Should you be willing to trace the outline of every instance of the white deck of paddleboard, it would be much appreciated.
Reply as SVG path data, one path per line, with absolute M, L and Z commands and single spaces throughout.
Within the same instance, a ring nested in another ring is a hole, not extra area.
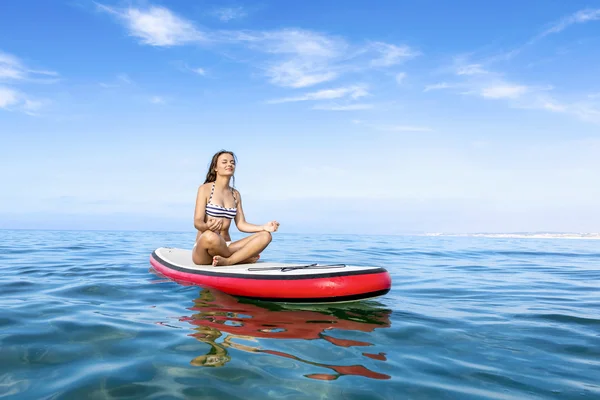
M 279 275 L 283 274 L 288 275 L 309 275 L 359 271 L 365 271 L 378 268 L 373 266 L 354 266 L 336 267 L 334 262 L 332 267 L 322 268 L 324 267 L 317 268 L 295 269 L 282 272 L 280 268 L 291 267 L 298 267 L 312 264 L 315 262 L 297 263 L 264 262 L 260 260 L 256 263 L 248 264 L 239 264 L 231 266 L 225 266 L 197 265 L 192 262 L 192 250 L 162 247 L 155 250 L 158 257 L 168 263 L 181 268 L 197 271 L 206 271 L 224 273 L 262 275 Z M 330 264 L 317 264 L 317 266 L 326 266 Z

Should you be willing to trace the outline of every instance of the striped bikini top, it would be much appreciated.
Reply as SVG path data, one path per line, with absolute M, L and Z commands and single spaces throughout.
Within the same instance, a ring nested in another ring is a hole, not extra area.
M 214 191 L 215 186 L 215 182 L 213 182 L 211 192 L 205 211 L 206 215 L 217 218 L 221 218 L 234 219 L 237 213 L 237 200 L 234 193 L 232 188 L 232 195 L 233 195 L 236 207 L 232 208 L 227 208 L 219 205 L 213 204 L 211 202 Z

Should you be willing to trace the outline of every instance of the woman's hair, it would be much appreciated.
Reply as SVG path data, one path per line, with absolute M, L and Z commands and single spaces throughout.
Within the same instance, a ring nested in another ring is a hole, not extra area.
M 232 151 L 222 150 L 213 155 L 206 177 L 204 184 L 205 183 L 214 182 L 216 179 L 216 174 L 215 170 L 216 166 L 219 156 L 223 154 L 227 154 L 231 155 L 234 159 L 235 164 L 237 165 L 237 159 L 235 155 Z M 232 186 L 235 187 L 235 176 L 232 176 Z

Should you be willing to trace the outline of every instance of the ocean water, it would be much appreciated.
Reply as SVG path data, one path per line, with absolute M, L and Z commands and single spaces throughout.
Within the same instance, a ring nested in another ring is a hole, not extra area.
M 297 306 L 244 301 L 206 287 L 180 285 L 152 272 L 148 259 L 153 249 L 163 246 L 190 248 L 194 233 L 59 231 L 0 231 L 0 399 L 268 399 L 600 399 L 600 240 L 591 240 L 397 236 L 309 235 L 277 234 L 262 259 L 287 262 L 338 262 L 386 267 L 392 275 L 393 287 L 387 295 L 374 300 L 331 306 Z

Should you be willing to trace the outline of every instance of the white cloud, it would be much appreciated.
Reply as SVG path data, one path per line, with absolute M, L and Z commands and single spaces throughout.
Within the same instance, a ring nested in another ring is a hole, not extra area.
M 479 91 L 475 90 L 470 94 L 475 94 L 490 99 L 505 99 L 511 107 L 515 108 L 535 110 L 540 110 L 549 112 L 570 115 L 584 121 L 596 124 L 600 124 L 600 102 L 596 102 L 588 97 L 585 100 L 572 102 L 561 101 L 545 93 L 553 88 L 551 87 L 529 86 L 507 83 L 502 83 L 485 87 Z
M 579 24 L 589 22 L 589 21 L 600 20 L 600 9 L 585 9 L 576 12 L 562 19 L 557 23 L 537 36 L 536 39 L 555 33 L 559 33 L 568 27 L 574 24 Z
M 129 76 L 127 74 L 121 73 L 122 74 L 118 74 L 116 78 L 117 82 L 113 83 L 106 83 L 102 82 L 98 84 L 104 88 L 114 88 L 121 87 L 123 84 L 128 85 L 133 84 L 133 82 Z
M 14 56 L 0 51 L 0 64 L 4 64 L 11 65 L 19 64 L 21 62 Z
M 13 55 L 0 51 L 0 81 L 29 81 L 43 83 L 52 83 L 56 81 L 56 79 L 50 79 L 40 78 L 40 75 L 57 77 L 58 73 L 52 71 L 31 69 L 25 65 L 20 59 Z
M 215 9 L 212 14 L 217 17 L 223 22 L 227 22 L 234 19 L 239 19 L 244 17 L 247 15 L 242 7 L 228 7 L 224 8 Z
M 163 97 L 159 96 L 153 96 L 148 100 L 153 104 L 166 104 L 166 100 Z
M 551 100 L 542 100 L 542 108 L 550 111 L 557 112 L 563 112 L 567 111 L 567 107 L 559 103 L 555 102 Z
M 37 111 L 43 107 L 45 103 L 45 102 L 38 100 L 24 99 L 24 101 L 23 106 L 24 110 L 31 112 Z
M 375 107 L 371 104 L 349 104 L 345 105 L 331 104 L 321 104 L 313 106 L 313 109 L 318 110 L 341 111 L 348 111 L 365 110 L 372 109 Z
M 481 64 L 470 64 L 468 65 L 459 67 L 457 70 L 457 75 L 471 75 L 486 74 L 487 72 L 483 67 Z
M 403 72 L 401 72 L 397 74 L 395 78 L 397 83 L 399 84 L 403 84 L 402 83 L 406 77 L 407 74 Z
M 18 103 L 19 101 L 19 93 L 14 90 L 8 88 L 2 87 L 0 87 L 0 108 L 7 108 Z
M 347 46 L 346 42 L 339 38 L 329 37 L 325 35 L 305 30 L 293 29 L 278 30 L 280 31 L 264 32 L 255 37 L 262 42 L 259 44 L 267 52 L 279 54 L 288 54 L 306 57 L 316 57 L 326 59 L 337 57 L 342 55 Z
M 475 62 L 471 60 L 472 56 L 471 54 L 460 54 L 452 57 L 452 64 L 448 66 L 441 68 L 441 71 L 459 76 L 466 77 L 476 77 L 482 75 L 490 74 L 490 71 L 486 70 L 485 62 L 481 61 Z
M 117 79 L 122 82 L 126 84 L 132 84 L 133 82 L 127 74 L 122 73 L 122 74 L 117 75 Z
M 576 24 L 580 24 L 596 20 L 600 20 L 600 9 L 584 9 L 562 18 L 559 22 L 555 23 L 542 32 L 536 35 L 520 46 L 508 51 L 497 54 L 487 59 L 487 64 L 499 61 L 507 61 L 518 55 L 528 47 L 536 43 L 540 40 L 549 35 L 561 32 L 570 26 Z
M 506 61 L 512 58 L 547 35 L 559 33 L 575 24 L 581 24 L 592 21 L 600 20 L 600 9 L 585 9 L 577 12 L 564 18 L 517 48 L 480 61 L 473 60 L 471 55 L 459 55 L 454 57 L 451 65 L 441 69 L 445 73 L 452 75 L 453 79 L 458 81 L 451 84 L 444 82 L 425 86 L 424 92 L 442 89 L 461 88 L 457 93 L 474 96 L 490 100 L 503 100 L 502 103 L 514 108 L 545 111 L 557 114 L 563 114 L 572 116 L 584 121 L 595 123 L 600 123 L 600 104 L 594 102 L 596 94 L 583 94 L 580 101 L 568 101 L 564 99 L 552 97 L 546 93 L 554 87 L 547 85 L 543 86 L 519 82 L 511 82 L 505 78 L 505 74 L 490 69 L 491 64 L 498 61 Z
M 250 50 L 266 54 L 267 60 L 261 60 L 259 66 L 271 83 L 278 86 L 294 88 L 303 88 L 334 80 L 345 73 L 376 67 L 388 67 L 417 56 L 418 52 L 405 45 L 400 46 L 381 42 L 370 42 L 365 45 L 353 46 L 349 44 L 342 38 L 302 29 L 283 29 L 271 31 L 200 30 L 192 22 L 182 18 L 163 7 L 152 7 L 145 9 L 129 8 L 122 10 L 100 5 L 101 9 L 114 15 L 124 22 L 132 36 L 139 38 L 141 44 L 156 46 L 169 46 L 191 44 L 244 45 Z M 368 56 L 367 63 L 363 58 Z
M 357 86 L 342 87 L 333 89 L 326 89 L 309 93 L 299 96 L 272 100 L 268 102 L 272 104 L 290 102 L 317 100 L 328 100 L 348 97 L 355 99 L 365 96 L 369 94 L 365 87 L 357 85 Z
M 427 91 L 446 89 L 456 87 L 456 85 L 455 84 L 451 84 L 444 82 L 442 82 L 440 83 L 428 85 L 424 88 L 424 92 L 429 92 Z
M 153 7 L 144 11 L 132 7 L 122 12 L 106 6 L 101 6 L 102 9 L 116 15 L 125 22 L 131 35 L 142 39 L 140 43 L 156 46 L 168 46 L 204 42 L 227 44 L 242 44 L 253 50 L 273 56 L 274 60 L 266 62 L 265 73 L 273 84 L 286 87 L 298 88 L 310 86 L 335 79 L 339 75 L 332 64 L 344 55 L 347 45 L 344 40 L 309 31 L 297 29 L 286 29 L 274 31 L 228 31 L 200 32 L 192 23 L 177 16 L 165 8 Z
M 566 110 L 575 115 L 581 119 L 593 123 L 600 124 L 600 104 L 594 103 L 581 102 L 572 105 Z
M 445 82 L 426 86 L 425 92 L 438 89 L 457 88 L 462 89 L 456 93 L 480 97 L 489 100 L 503 100 L 503 103 L 513 108 L 533 110 L 540 110 L 548 112 L 570 115 L 582 120 L 595 123 L 600 122 L 600 106 L 592 102 L 594 95 L 587 95 L 584 101 L 576 102 L 568 102 L 549 96 L 547 92 L 554 89 L 551 85 L 534 85 L 511 82 L 504 79 L 504 74 L 484 68 L 484 63 L 469 62 L 468 57 L 462 56 L 456 56 L 452 67 L 442 69 L 444 72 L 460 76 L 461 80 L 451 85 Z M 581 22 L 598 17 L 593 13 L 578 14 L 564 21 L 577 21 Z M 551 31 L 556 32 L 566 28 L 567 24 L 556 25 Z
M 207 70 L 201 67 L 192 67 L 190 66 L 186 63 L 182 61 L 174 61 L 172 64 L 178 69 L 183 72 L 191 72 L 198 75 L 202 76 L 206 76 L 207 74 Z
M 369 67 L 388 67 L 414 57 L 419 54 L 407 46 L 398 46 L 380 42 L 370 43 L 365 46 L 353 46 L 347 43 L 344 39 L 304 30 L 292 29 L 255 34 L 246 32 L 237 35 L 236 39 L 248 42 L 251 47 L 267 53 L 284 55 L 284 59 L 276 61 L 267 68 L 267 74 L 275 85 L 297 88 L 306 87 L 333 80 L 343 73 L 362 69 L 360 58 L 373 52 L 379 56 L 369 62 Z
M 44 75 L 48 76 L 52 76 L 56 77 L 60 75 L 58 73 L 54 71 L 42 70 L 33 70 L 29 69 L 31 70 L 26 71 L 32 74 Z M 54 82 L 55 80 L 51 81 Z
M 58 76 L 57 72 L 33 69 L 25 65 L 22 60 L 13 55 L 0 51 L 0 82 L 8 82 L 17 86 L 24 83 L 52 83 L 57 81 L 53 79 L 40 78 L 39 76 Z M 44 105 L 50 102 L 37 99 L 19 89 L 14 89 L 0 86 L 0 108 L 6 110 L 12 111 L 13 110 L 23 112 L 32 115 Z
M 297 59 L 282 62 L 278 62 L 269 66 L 266 73 L 270 78 L 271 83 L 279 86 L 295 88 L 303 88 L 330 81 L 338 77 L 339 74 L 335 71 L 327 70 L 329 66 L 326 62 L 316 62 L 306 61 Z
M 99 5 L 99 8 L 114 15 L 123 20 L 128 28 L 131 35 L 140 39 L 141 43 L 153 46 L 170 46 L 183 45 L 192 42 L 204 41 L 207 40 L 206 36 L 197 29 L 192 22 L 178 16 L 166 8 L 154 6 L 144 10 L 140 9 L 132 8 L 122 11 L 103 5 Z
M 570 115 L 583 121 L 596 124 L 600 124 L 600 103 L 587 99 L 582 101 L 568 102 L 558 100 L 543 92 L 550 89 L 547 87 L 539 87 L 508 84 L 504 86 L 494 86 L 486 88 L 488 92 L 483 92 L 478 94 L 491 99 L 504 99 L 508 101 L 510 106 L 523 109 L 540 110 L 555 113 Z
M 557 113 L 565 114 L 573 116 L 583 121 L 596 124 L 600 124 L 600 102 L 596 102 L 588 100 L 569 102 L 562 102 L 547 95 L 537 93 L 539 94 L 522 100 L 515 104 L 518 108 L 529 109 L 534 109 Z
M 305 30 L 293 29 L 286 29 L 277 31 L 263 32 L 229 32 L 227 36 L 228 40 L 244 43 L 252 49 L 275 56 L 275 60 L 268 62 L 265 70 L 272 83 L 279 86 L 297 88 L 306 87 L 333 80 L 338 77 L 342 69 L 338 64 L 347 52 L 348 45 L 344 40 Z
M 387 67 L 395 65 L 412 58 L 416 57 L 419 53 L 415 51 L 408 46 L 404 45 L 400 46 L 379 42 L 370 43 L 370 48 L 379 54 L 379 57 L 372 60 L 370 64 L 375 67 Z
M 568 104 L 557 100 L 544 93 L 553 90 L 553 86 L 538 86 L 509 82 L 501 79 L 499 74 L 487 71 L 485 75 L 479 74 L 463 74 L 465 80 L 459 83 L 449 84 L 444 82 L 426 86 L 425 92 L 433 90 L 452 88 L 462 88 L 459 94 L 476 96 L 490 100 L 505 100 L 510 107 L 522 109 L 542 110 L 555 113 L 566 113 L 587 121 L 594 122 L 600 120 L 597 113 L 599 108 L 588 101 L 574 104 Z
M 586 100 L 571 102 L 560 102 L 557 100 L 546 96 L 544 97 L 540 96 L 535 103 L 530 104 L 529 108 L 538 109 L 571 115 L 583 121 L 596 124 L 600 124 L 600 102 L 591 101 L 586 99 Z
M 514 99 L 519 97 L 524 94 L 529 90 L 528 87 L 522 85 L 506 84 L 496 84 L 498 85 L 493 85 L 482 88 L 480 93 L 482 97 L 487 98 L 495 99 L 508 98 Z
M 0 87 L 0 109 L 8 111 L 18 111 L 33 116 L 38 115 L 35 113 L 50 102 L 48 101 L 30 98 L 29 96 L 22 92 L 6 87 Z
M 7 80 L 17 80 L 22 79 L 24 78 L 23 71 L 17 69 L 9 65 L 4 65 L 0 64 L 0 79 Z
M 0 52 L 0 79 L 5 80 L 17 80 L 24 79 L 26 75 L 26 71 L 19 60 L 15 57 L 6 53 Z

